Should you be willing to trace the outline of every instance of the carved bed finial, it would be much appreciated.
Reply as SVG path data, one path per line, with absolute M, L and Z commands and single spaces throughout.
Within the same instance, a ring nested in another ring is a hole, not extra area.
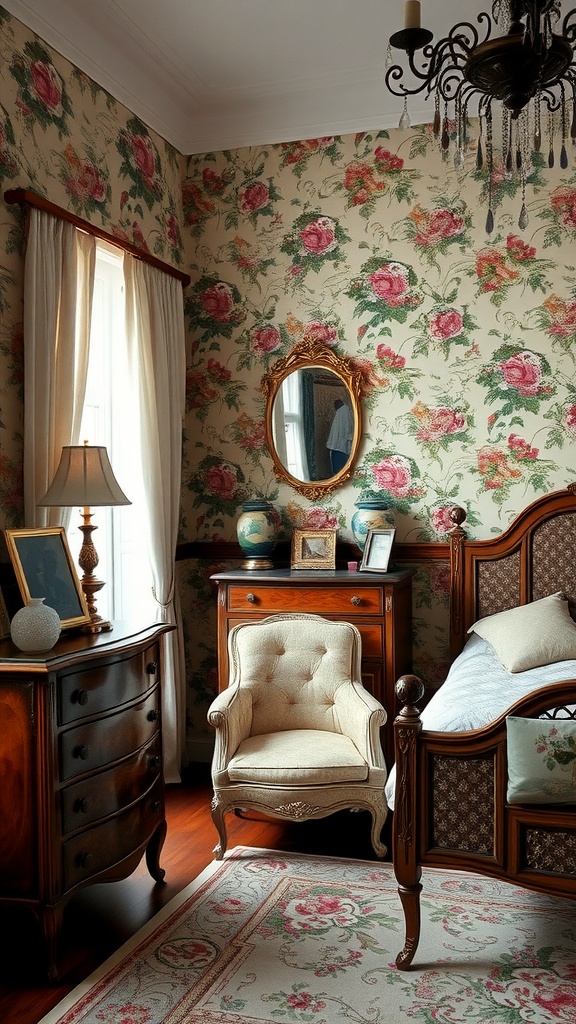
M 452 506 L 449 512 L 449 518 L 454 524 L 456 528 L 460 528 L 467 517 L 467 512 L 461 507 L 456 505 Z

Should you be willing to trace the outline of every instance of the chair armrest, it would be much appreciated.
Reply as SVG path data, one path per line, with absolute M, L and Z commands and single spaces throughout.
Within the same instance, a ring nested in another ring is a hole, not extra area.
M 208 722 L 215 728 L 216 738 L 213 762 L 213 771 L 224 770 L 241 742 L 249 736 L 252 722 L 252 699 L 250 694 L 247 690 L 232 686 L 221 692 L 214 700 L 210 706 L 207 714 Z
M 381 741 L 380 731 L 387 719 L 387 713 L 379 701 L 375 698 L 358 682 L 354 682 L 349 685 L 339 687 L 335 695 L 335 704 L 342 733 L 350 737 L 369 765 L 385 769 L 386 767 Z

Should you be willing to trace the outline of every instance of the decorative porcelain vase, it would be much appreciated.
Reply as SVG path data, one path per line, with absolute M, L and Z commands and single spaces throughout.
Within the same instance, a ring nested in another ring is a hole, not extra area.
M 44 604 L 44 598 L 32 598 L 29 604 L 18 610 L 12 618 L 10 629 L 12 641 L 23 652 L 40 652 L 50 650 L 59 638 L 61 630 L 61 620 L 55 609 Z
M 373 496 L 360 496 L 355 503 L 356 509 L 352 517 L 351 526 L 354 538 L 359 548 L 363 551 L 369 530 L 382 529 L 393 526 L 393 515 L 390 510 L 390 505 L 387 499 Z
M 249 569 L 258 569 L 271 568 L 273 563 L 270 557 L 276 543 L 280 521 L 278 513 L 272 504 L 266 499 L 254 499 L 244 502 L 237 523 L 237 536 L 239 544 L 245 557 L 243 567 Z

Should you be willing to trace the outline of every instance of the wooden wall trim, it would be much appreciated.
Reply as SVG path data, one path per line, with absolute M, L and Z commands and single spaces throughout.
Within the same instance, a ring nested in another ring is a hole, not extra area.
M 241 559 L 244 557 L 238 542 L 215 541 L 191 541 L 178 544 L 176 551 L 176 561 L 183 561 L 191 559 L 204 560 L 215 562 Z M 394 546 L 394 559 L 401 562 L 450 561 L 450 542 L 422 542 L 406 543 L 400 542 Z M 355 544 L 343 541 L 337 545 L 337 561 L 361 560 L 361 553 Z M 290 542 L 281 542 L 274 551 L 274 560 L 288 564 L 290 559 Z

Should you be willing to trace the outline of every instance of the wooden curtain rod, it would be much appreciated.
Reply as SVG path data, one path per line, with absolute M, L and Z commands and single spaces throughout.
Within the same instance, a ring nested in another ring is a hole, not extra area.
M 31 191 L 22 188 L 8 190 L 4 194 L 4 198 L 7 204 L 11 205 L 18 204 L 33 207 L 66 221 L 83 231 L 104 240 L 118 248 L 128 252 L 136 258 L 178 279 L 184 287 L 190 285 L 190 276 L 128 242 L 119 239 L 115 236 L 82 219 Z

